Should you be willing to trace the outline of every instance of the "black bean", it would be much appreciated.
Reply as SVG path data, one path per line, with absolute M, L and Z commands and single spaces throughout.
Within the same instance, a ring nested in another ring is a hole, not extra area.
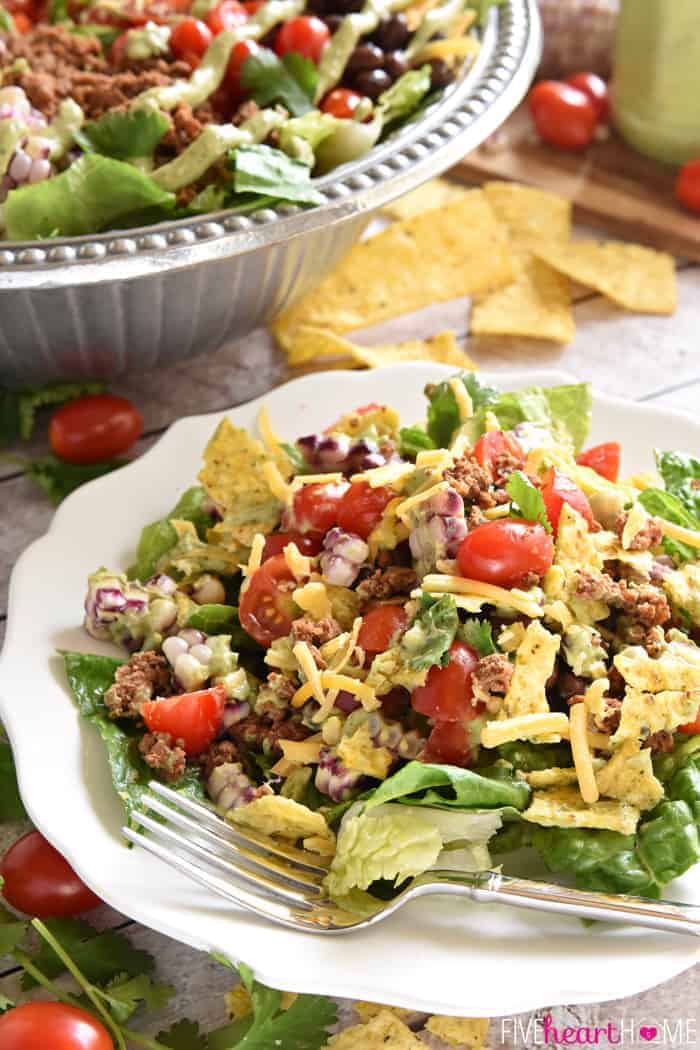
M 327 10 L 327 5 L 326 0 L 307 0 L 306 9 L 306 14 L 314 14 L 318 16 L 324 16 Z
M 383 68 L 393 81 L 397 80 L 408 71 L 410 67 L 408 62 L 404 56 L 400 51 L 395 51 L 386 55 Z
M 330 0 L 329 6 L 331 6 L 334 12 L 336 12 L 344 14 L 357 12 L 361 10 L 364 5 L 364 0 Z
M 445 61 L 438 58 L 433 58 L 428 61 L 431 68 L 431 89 L 438 90 L 446 87 L 454 80 L 454 75 Z
M 334 34 L 342 23 L 344 18 L 341 15 L 333 14 L 324 16 L 322 19 L 331 33 Z
M 375 100 L 386 90 L 391 86 L 392 81 L 388 74 L 381 69 L 373 69 L 360 72 L 354 79 L 353 85 L 357 91 L 373 100 Z
M 381 21 L 374 35 L 374 39 L 378 45 L 386 51 L 393 51 L 404 47 L 410 38 L 410 32 L 405 15 L 401 13 L 397 13 Z
M 384 60 L 384 54 L 382 50 L 374 44 L 370 43 L 365 43 L 357 46 L 352 53 L 348 61 L 346 69 L 347 74 L 352 77 L 365 70 L 376 69 L 382 67 Z

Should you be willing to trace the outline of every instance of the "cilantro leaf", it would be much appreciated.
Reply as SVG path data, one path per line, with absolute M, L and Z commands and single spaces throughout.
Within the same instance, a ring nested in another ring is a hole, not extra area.
M 68 495 L 83 484 L 102 476 L 124 465 L 128 460 L 117 459 L 101 463 L 89 464 L 76 464 L 68 463 L 51 454 L 30 461 L 23 472 L 42 489 L 53 503 L 57 505 Z
M 57 918 L 45 920 L 45 925 L 66 951 L 89 982 L 95 984 L 105 984 L 121 974 L 136 977 L 154 969 L 155 961 L 150 954 L 134 947 L 125 936 L 113 930 L 107 930 L 99 933 L 87 922 L 75 919 Z M 48 944 L 42 943 L 38 948 L 27 953 L 38 968 L 51 979 L 63 973 L 63 964 Z M 31 989 L 37 982 L 26 972 L 22 978 L 22 989 Z
M 183 1019 L 157 1035 L 156 1041 L 173 1050 L 207 1050 L 207 1039 L 200 1031 L 199 1024 L 186 1019 Z
M 93 152 L 121 160 L 137 157 L 150 157 L 158 144 L 171 125 L 169 118 L 158 109 L 133 109 L 125 111 L 108 112 L 98 120 L 87 122 L 75 137 L 85 152 Z
M 399 432 L 400 440 L 400 456 L 414 460 L 421 451 L 434 449 L 436 446 L 434 440 L 427 434 L 425 430 L 418 426 L 402 427 Z
M 552 527 L 548 519 L 542 493 L 521 470 L 516 470 L 509 477 L 505 487 L 507 492 L 511 499 L 512 509 L 516 516 L 541 524 L 548 532 L 552 533 Z
M 104 390 L 104 385 L 98 382 L 59 383 L 44 387 L 27 389 L 18 391 L 0 390 L 0 444 L 7 444 L 19 439 L 28 440 L 33 432 L 36 411 L 43 407 L 59 404 L 89 394 L 98 393 Z
M 25 819 L 26 813 L 19 794 L 13 758 L 11 748 L 7 740 L 0 738 L 0 822 L 17 821 Z
M 492 635 L 492 626 L 489 621 L 470 618 L 459 628 L 458 635 L 464 642 L 476 650 L 480 658 L 497 652 Z
M 318 77 L 318 72 L 314 64 L 299 54 L 289 53 L 281 59 L 270 49 L 265 48 L 248 57 L 243 65 L 241 73 L 241 83 L 258 105 L 264 107 L 277 103 L 281 104 L 294 116 L 300 116 L 314 108 L 313 99 Z
M 132 977 L 121 973 L 108 983 L 104 989 L 95 989 L 107 1005 L 114 1019 L 120 1024 L 125 1024 L 138 1007 L 143 1004 L 150 1009 L 163 1009 L 175 993 L 176 989 L 172 986 L 152 982 L 150 975 L 142 974 Z
M 443 595 L 439 598 L 423 593 L 419 610 L 410 627 L 401 640 L 400 646 L 401 652 L 409 667 L 415 670 L 424 670 L 435 665 L 444 666 L 449 662 L 449 650 L 459 626 L 459 619 L 455 600 L 452 595 Z
M 429 400 L 427 423 L 427 432 L 437 447 L 447 447 L 455 432 L 460 427 L 460 412 L 453 392 L 448 382 L 444 381 L 439 384 L 426 387 L 425 393 Z M 499 392 L 495 389 L 481 384 L 473 373 L 462 373 L 454 377 L 461 380 L 471 399 L 474 410 L 487 408 L 498 400 Z
M 307 204 L 319 203 L 322 199 L 319 193 L 312 184 L 309 167 L 302 162 L 288 156 L 280 150 L 269 146 L 260 144 L 240 147 L 233 152 L 233 161 L 235 168 L 234 182 L 236 193 L 254 193 L 283 200 Z
M 657 467 L 663 479 L 666 490 L 679 498 L 687 510 L 700 522 L 700 460 L 686 453 L 680 452 L 662 452 L 657 449 L 655 453 Z
M 245 1018 L 231 1026 L 226 1034 L 228 1038 L 235 1038 L 234 1027 L 245 1034 L 234 1043 L 224 1044 L 222 1040 L 223 1029 L 215 1040 L 210 1036 L 210 1050 L 269 1050 L 272 1046 L 279 1050 L 321 1050 L 328 1040 L 328 1028 L 336 1022 L 337 1009 L 332 1000 L 322 996 L 300 995 L 286 1011 L 281 1010 L 281 993 L 256 981 L 250 968 L 240 963 L 239 972 L 243 983 L 251 996 L 253 1011 L 252 1022 Z

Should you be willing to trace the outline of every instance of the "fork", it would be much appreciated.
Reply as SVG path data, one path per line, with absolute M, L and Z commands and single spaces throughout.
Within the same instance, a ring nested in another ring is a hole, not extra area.
M 246 829 L 234 828 L 210 809 L 154 781 L 149 786 L 153 794 L 142 799 L 154 816 L 139 810 L 132 817 L 149 835 L 126 826 L 122 831 L 130 842 L 139 845 L 209 890 L 258 915 L 297 931 L 336 934 L 364 928 L 386 919 L 409 901 L 428 895 L 463 896 L 480 903 L 490 902 L 599 920 L 610 920 L 678 933 L 700 935 L 700 909 L 696 906 L 577 890 L 527 879 L 505 876 L 493 870 L 464 873 L 448 870 L 432 870 L 418 877 L 391 901 L 376 901 L 376 910 L 360 915 L 338 905 L 329 898 L 323 886 L 330 862 L 318 855 Z

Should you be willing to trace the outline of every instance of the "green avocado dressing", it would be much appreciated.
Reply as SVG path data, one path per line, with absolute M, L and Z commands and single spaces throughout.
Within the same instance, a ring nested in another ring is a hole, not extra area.
M 25 126 L 18 120 L 13 119 L 0 121 L 0 177 L 5 173 L 15 150 L 25 136 L 26 132 Z

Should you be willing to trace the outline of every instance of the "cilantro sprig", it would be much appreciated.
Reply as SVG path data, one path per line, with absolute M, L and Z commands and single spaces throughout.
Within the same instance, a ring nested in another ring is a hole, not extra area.
M 241 83 L 258 105 L 263 107 L 278 103 L 286 108 L 293 117 L 301 116 L 313 108 L 313 101 L 318 79 L 318 71 L 314 63 L 295 52 L 290 52 L 279 58 L 272 50 L 265 48 L 248 57 L 243 65 L 241 73 Z
M 514 513 L 519 517 L 543 525 L 547 532 L 552 532 L 552 527 L 547 516 L 544 500 L 541 492 L 522 471 L 516 470 L 509 477 L 505 487 L 507 492 L 511 499 L 511 506 Z

